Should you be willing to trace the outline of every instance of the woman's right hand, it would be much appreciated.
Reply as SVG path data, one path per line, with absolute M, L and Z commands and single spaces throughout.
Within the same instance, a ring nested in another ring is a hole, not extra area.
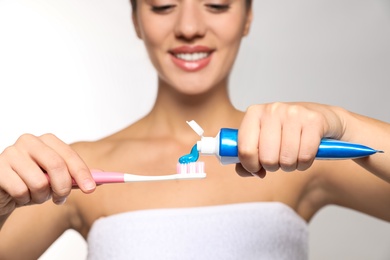
M 74 150 L 55 136 L 51 134 L 47 134 L 40 136 L 35 136 L 30 134 L 26 134 L 17 139 L 14 145 L 7 147 L 0 155 L 0 217 L 8 215 L 17 207 L 27 205 L 40 204 L 52 198 L 53 202 L 60 205 L 65 202 L 72 189 L 72 178 L 76 182 L 79 188 L 85 193 L 90 193 L 95 190 L 96 185 L 87 166 Z M 50 179 L 50 184 L 46 175 L 46 173 Z

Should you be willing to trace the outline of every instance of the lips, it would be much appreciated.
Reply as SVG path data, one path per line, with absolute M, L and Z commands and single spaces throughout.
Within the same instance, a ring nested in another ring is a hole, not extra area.
M 188 72 L 193 72 L 198 71 L 206 67 L 210 63 L 214 50 L 208 47 L 204 46 L 181 46 L 168 51 L 170 52 L 173 63 L 181 69 Z

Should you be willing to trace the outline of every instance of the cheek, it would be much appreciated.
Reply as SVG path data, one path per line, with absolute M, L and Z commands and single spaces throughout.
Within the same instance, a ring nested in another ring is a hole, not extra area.
M 139 22 L 139 26 L 142 40 L 143 40 L 145 45 L 148 50 L 151 50 L 151 48 L 159 48 L 163 47 L 165 40 L 169 34 L 173 30 L 172 19 L 162 19 L 161 17 L 148 14 L 141 13 L 139 17 L 140 17 Z
M 217 38 L 218 48 L 223 54 L 226 66 L 234 62 L 240 46 L 244 33 L 245 22 L 243 20 L 241 16 L 237 16 L 229 19 L 223 20 L 218 21 L 218 23 L 210 24 L 210 28 L 212 29 L 216 38 Z M 235 24 L 231 21 L 236 21 Z M 238 24 L 237 21 L 240 21 Z M 225 28 L 229 28 L 228 30 Z
M 140 24 L 141 24 L 140 29 L 142 39 L 147 47 L 151 45 L 156 45 L 156 44 L 161 36 L 160 37 L 161 31 L 156 29 L 160 27 L 158 27 L 154 26 L 154 24 L 151 20 L 149 23 L 141 19 Z
M 237 11 L 237 12 L 228 16 L 218 19 L 208 19 L 209 21 L 213 20 L 213 22 L 208 24 L 208 27 L 212 30 L 214 35 L 218 38 L 220 44 L 225 45 L 236 45 L 240 43 L 243 37 L 245 32 L 245 28 L 246 16 L 244 12 Z

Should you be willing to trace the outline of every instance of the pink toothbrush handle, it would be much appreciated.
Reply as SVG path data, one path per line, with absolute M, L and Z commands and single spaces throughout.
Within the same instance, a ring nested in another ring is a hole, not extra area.
M 113 172 L 91 172 L 92 176 L 96 183 L 96 184 L 115 183 L 124 183 L 124 175 L 123 173 Z M 74 186 L 78 186 L 74 179 L 72 179 L 72 185 Z M 44 175 L 47 177 L 48 181 L 50 181 L 50 177 L 46 174 Z
M 124 173 L 114 172 L 91 172 L 92 175 L 94 180 L 95 180 L 96 184 L 115 183 L 124 183 Z M 74 181 L 73 182 L 74 184 Z

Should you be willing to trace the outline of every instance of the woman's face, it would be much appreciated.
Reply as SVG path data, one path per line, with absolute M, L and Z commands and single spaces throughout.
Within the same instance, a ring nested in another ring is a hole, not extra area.
M 179 91 L 186 94 L 198 94 L 203 93 L 227 79 L 239 49 L 241 40 L 248 32 L 252 14 L 248 9 L 244 0 L 137 0 L 137 10 L 133 14 L 133 20 L 137 34 L 144 42 L 151 60 L 158 72 L 160 80 Z

